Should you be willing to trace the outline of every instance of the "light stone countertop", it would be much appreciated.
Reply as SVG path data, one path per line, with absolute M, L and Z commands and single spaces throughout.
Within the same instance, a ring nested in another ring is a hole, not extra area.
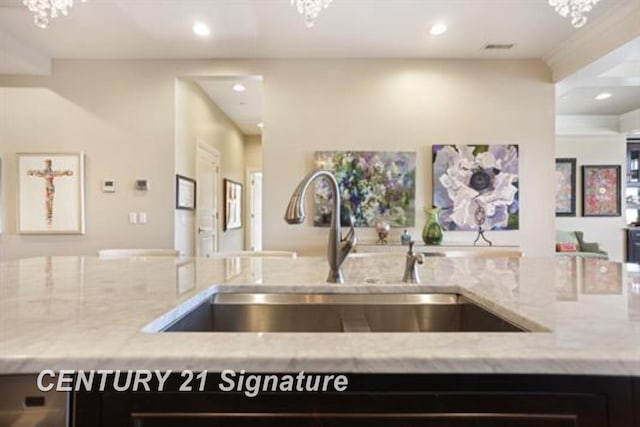
M 640 377 L 640 271 L 637 267 L 596 260 L 561 258 L 427 258 L 420 268 L 423 285 L 406 285 L 399 282 L 404 266 L 404 254 L 348 257 L 343 267 L 347 284 L 331 285 L 324 283 L 328 270 L 325 258 L 280 259 L 276 258 L 178 259 L 166 257 L 142 257 L 127 259 L 101 259 L 94 257 L 53 257 L 25 259 L 0 263 L 0 374 L 35 373 L 45 369 L 118 369 L 205 370 L 242 369 L 255 372 L 312 372 L 601 374 Z M 510 333 L 148 333 L 214 293 L 236 290 L 251 292 L 354 292 L 412 293 L 430 291 L 457 292 L 515 322 L 548 332 Z

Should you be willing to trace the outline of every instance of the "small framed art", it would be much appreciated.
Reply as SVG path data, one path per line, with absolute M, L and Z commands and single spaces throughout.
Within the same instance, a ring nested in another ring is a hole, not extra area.
M 586 165 L 582 167 L 582 187 L 583 191 L 582 198 L 583 209 L 582 216 L 589 217 L 621 216 L 621 165 Z
M 176 209 L 189 210 L 196 210 L 196 181 L 190 178 L 180 175 L 176 175 Z

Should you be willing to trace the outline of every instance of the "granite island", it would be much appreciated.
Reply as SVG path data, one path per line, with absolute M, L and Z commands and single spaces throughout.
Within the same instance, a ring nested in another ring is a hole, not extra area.
M 640 272 L 629 266 L 604 261 L 555 258 L 428 258 L 420 268 L 422 285 L 402 284 L 403 254 L 351 257 L 344 264 L 345 285 L 326 285 L 327 262 L 320 258 L 227 258 L 215 259 L 159 258 L 100 259 L 93 257 L 52 257 L 17 260 L 0 264 L 0 375 L 9 376 L 36 374 L 44 370 L 140 370 L 221 372 L 226 369 L 250 372 L 290 373 L 295 371 L 350 374 L 353 408 L 375 407 L 372 396 L 409 395 L 441 396 L 427 406 L 436 413 L 472 413 L 479 416 L 475 421 L 431 419 L 432 424 L 404 420 L 402 425 L 461 425 L 558 426 L 562 425 L 637 426 L 640 420 L 632 416 L 640 407 Z M 389 293 L 456 292 L 516 323 L 528 325 L 533 333 L 158 333 L 152 331 L 215 293 L 240 290 L 248 292 Z M 142 404 L 124 402 L 123 394 L 111 394 L 112 403 L 99 401 L 103 396 L 76 397 L 75 404 L 119 407 L 128 416 Z M 301 399 L 295 407 L 326 405 L 326 411 L 336 412 L 335 401 L 310 403 L 305 395 L 284 398 L 280 402 Z M 396 401 L 394 412 L 426 412 L 410 399 L 405 407 Z M 500 412 L 502 407 L 515 418 L 501 418 L 505 424 L 496 424 L 496 419 L 482 418 Z M 493 408 L 485 396 L 506 395 L 499 408 Z M 118 425 L 116 421 L 88 419 L 83 425 Z M 135 425 L 169 425 L 151 416 Z M 558 415 L 539 399 L 545 395 L 556 403 Z M 323 425 L 362 425 L 355 418 L 348 424 L 326 420 Z M 448 393 L 459 398 L 454 402 L 441 399 Z M 472 401 L 460 400 L 461 393 L 475 396 Z M 195 402 L 192 409 L 202 412 L 203 402 Z M 312 425 L 298 420 L 293 425 Z M 388 418 L 383 425 L 395 425 Z

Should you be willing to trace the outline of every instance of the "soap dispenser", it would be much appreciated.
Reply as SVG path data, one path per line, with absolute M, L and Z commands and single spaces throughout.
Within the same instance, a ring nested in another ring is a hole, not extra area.
M 411 236 L 408 232 L 406 228 L 401 236 L 401 244 L 404 245 L 409 245 L 409 244 L 411 241 Z

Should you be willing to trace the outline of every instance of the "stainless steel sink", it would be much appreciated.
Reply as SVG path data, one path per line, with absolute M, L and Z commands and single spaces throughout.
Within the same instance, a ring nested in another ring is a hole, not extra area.
M 220 293 L 212 296 L 210 300 L 200 305 L 161 331 L 164 332 L 355 332 L 528 332 L 525 328 L 508 321 L 482 308 L 459 294 L 302 294 Z

